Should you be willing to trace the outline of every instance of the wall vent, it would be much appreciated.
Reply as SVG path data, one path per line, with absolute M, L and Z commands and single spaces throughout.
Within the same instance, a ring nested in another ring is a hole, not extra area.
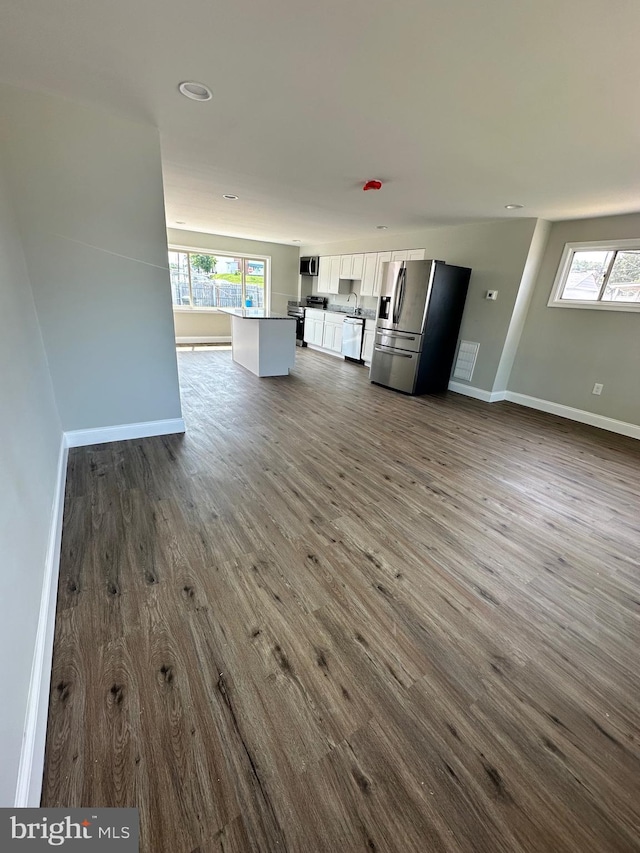
M 453 375 L 454 379 L 461 379 L 467 381 L 471 380 L 475 366 L 479 348 L 479 343 L 466 341 L 461 341 L 459 346 L 458 353 Z

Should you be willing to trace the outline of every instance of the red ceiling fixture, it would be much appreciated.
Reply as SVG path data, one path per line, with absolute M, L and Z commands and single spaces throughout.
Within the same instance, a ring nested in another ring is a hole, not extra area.
M 363 186 L 363 191 L 374 190 L 380 190 L 382 186 L 382 182 L 376 179 L 372 179 L 367 181 Z

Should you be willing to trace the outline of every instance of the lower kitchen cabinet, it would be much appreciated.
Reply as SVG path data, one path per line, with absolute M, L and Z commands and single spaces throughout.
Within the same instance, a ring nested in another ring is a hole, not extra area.
M 326 349 L 341 353 L 342 349 L 342 344 L 343 324 L 344 318 L 340 318 L 336 320 L 326 317 L 324 325 L 323 341 L 322 346 Z
M 303 338 L 308 343 L 340 354 L 342 350 L 342 329 L 345 315 L 336 313 L 313 309 L 307 309 L 305 317 L 304 333 Z
M 370 328 L 365 328 L 363 335 L 362 354 L 362 360 L 369 365 L 372 359 L 375 341 L 375 325 Z
M 305 319 L 303 340 L 306 342 L 318 346 L 323 346 L 324 321 L 325 320 L 307 316 Z

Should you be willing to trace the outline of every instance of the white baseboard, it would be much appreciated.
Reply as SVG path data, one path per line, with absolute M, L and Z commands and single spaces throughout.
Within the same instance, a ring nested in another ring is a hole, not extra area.
M 106 427 L 68 431 L 65 434 L 67 447 L 75 447 L 163 435 L 181 433 L 185 433 L 185 424 L 182 418 L 172 419 L 117 425 Z
M 492 392 L 459 382 L 451 380 L 448 386 L 449 390 L 486 402 L 497 402 L 505 399 L 505 392 Z
M 520 405 L 536 409 L 613 432 L 640 440 L 640 425 L 625 422 L 587 411 L 575 408 L 554 402 L 514 392 L 507 391 L 505 399 Z
M 41 794 L 45 749 L 56 610 L 57 594 L 68 448 L 63 434 L 60 446 L 55 490 L 52 507 L 49 538 L 47 549 L 36 640 L 33 659 L 15 799 L 15 808 L 39 807 Z
M 226 343 L 231 343 L 232 339 L 231 336 L 181 336 L 175 338 L 176 344 Z
M 340 353 L 320 347 L 316 345 L 308 343 L 306 348 L 325 354 L 336 357 L 340 359 L 344 360 L 344 356 Z
M 640 425 L 620 421 L 606 416 L 575 408 L 554 402 L 510 391 L 498 392 L 490 392 L 454 381 L 451 381 L 448 386 L 450 390 L 490 403 L 504 400 L 559 416 L 633 438 L 640 439 Z

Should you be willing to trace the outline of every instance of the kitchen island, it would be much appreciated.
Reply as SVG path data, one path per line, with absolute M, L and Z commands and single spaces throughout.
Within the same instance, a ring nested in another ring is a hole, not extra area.
M 288 375 L 295 362 L 296 342 L 296 319 L 262 308 L 220 308 L 221 311 L 231 316 L 232 331 L 232 356 L 234 361 L 260 377 Z

